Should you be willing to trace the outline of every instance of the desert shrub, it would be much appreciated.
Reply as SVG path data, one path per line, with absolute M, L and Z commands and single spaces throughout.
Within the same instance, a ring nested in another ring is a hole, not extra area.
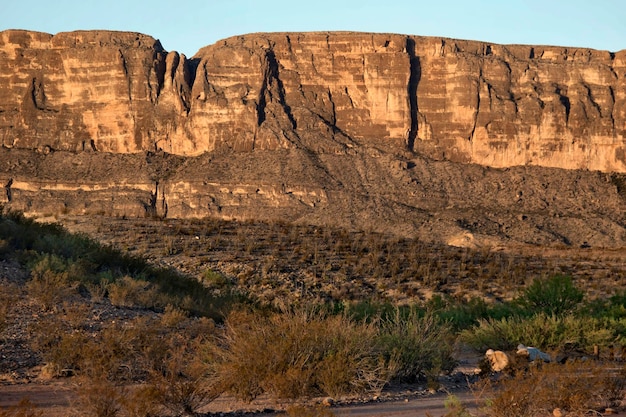
M 524 308 L 533 313 L 542 312 L 548 315 L 561 315 L 573 311 L 580 303 L 584 297 L 583 291 L 575 287 L 571 277 L 563 275 L 557 275 L 550 278 L 544 279 L 535 279 L 531 285 L 525 289 L 523 293 L 517 300 Z
M 499 319 L 516 315 L 520 315 L 524 313 L 516 303 L 487 303 L 484 299 L 477 297 L 473 297 L 468 300 L 460 299 L 456 299 L 435 294 L 425 305 L 425 309 L 431 312 L 442 320 L 449 323 L 455 331 L 468 328 L 478 323 L 480 319 L 492 318 Z
M 450 371 L 457 365 L 452 356 L 452 351 L 454 343 L 454 337 L 449 324 L 441 321 L 433 315 L 429 314 L 424 316 L 419 314 L 417 310 L 412 310 L 402 315 L 401 310 L 397 310 L 395 315 L 390 318 L 381 320 L 381 330 L 379 341 L 382 350 L 385 354 L 391 370 L 393 379 L 413 381 L 426 376 L 434 376 L 443 371 Z
M 557 408 L 563 410 L 569 416 L 588 415 L 588 411 L 601 410 L 614 405 L 624 397 L 625 373 L 623 369 L 617 373 L 606 366 L 592 361 L 576 361 L 563 364 L 545 364 L 539 367 L 531 367 L 527 372 L 519 373 L 514 377 L 502 379 L 497 383 L 486 381 L 480 382 L 488 384 L 487 395 L 491 398 L 486 409 L 487 414 L 491 416 L 500 416 L 533 417 L 539 415 L 551 415 L 553 410 Z
M 186 321 L 189 315 L 185 311 L 170 304 L 168 304 L 165 308 L 164 312 L 161 316 L 160 321 L 162 325 L 169 328 L 173 328 L 177 327 Z
M 107 285 L 109 299 L 113 305 L 127 307 L 133 307 L 137 306 L 146 307 L 155 307 L 159 299 L 156 288 L 150 282 L 143 280 L 133 278 L 129 276 L 125 276 Z
M 377 320 L 381 318 L 387 318 L 393 316 L 398 308 L 402 309 L 405 307 L 397 307 L 388 302 L 378 302 L 370 300 L 362 300 L 360 301 L 349 302 L 343 301 L 330 305 L 328 311 L 334 314 L 345 314 L 354 320 L 359 321 L 368 321 Z
M 582 309 L 582 315 L 617 319 L 622 319 L 626 318 L 626 290 L 621 290 L 607 299 L 598 298 L 587 303 Z
M 76 406 L 81 416 L 98 417 L 115 417 L 119 415 L 122 409 L 122 405 L 126 394 L 125 389 L 104 378 L 81 378 L 78 384 Z
M 212 289 L 222 290 L 227 289 L 231 286 L 231 282 L 222 274 L 211 269 L 206 269 L 202 275 L 202 280 L 203 284 Z
M 17 405 L 9 407 L 5 409 L 0 409 L 0 417 L 41 417 L 44 415 L 43 411 L 38 409 L 28 398 L 22 398 Z
M 472 415 L 462 403 L 458 397 L 449 393 L 447 397 L 444 401 L 444 406 L 447 411 L 444 417 L 472 417 Z M 427 416 L 429 415 L 427 412 Z
M 499 320 L 492 319 L 480 320 L 478 324 L 461 332 L 459 336 L 461 340 L 477 350 L 484 350 L 489 348 L 503 350 L 511 350 L 521 343 L 525 345 L 538 347 L 553 350 L 563 350 L 566 346 L 592 351 L 594 345 L 607 346 L 619 337 L 624 327 L 624 322 L 608 319 L 599 319 L 591 317 L 581 317 L 573 315 L 561 316 L 551 316 L 541 313 L 529 318 L 519 317 L 504 318 Z
M 345 315 L 331 316 L 318 312 L 304 311 L 265 315 L 234 311 L 227 319 L 225 333 L 221 342 L 220 359 L 217 373 L 224 389 L 245 400 L 251 400 L 264 392 L 278 398 L 291 399 L 318 394 L 336 395 L 380 389 L 387 379 L 376 344 L 376 329 L 374 325 L 351 321 Z
M 67 265 L 63 260 L 53 255 L 46 255 L 39 258 L 31 268 L 30 273 L 31 277 L 27 284 L 27 288 L 30 295 L 38 300 L 44 308 L 48 310 L 57 308 L 57 306 L 71 294 L 76 292 L 77 286 L 72 283 Z
M 142 384 L 137 386 L 128 388 L 125 395 L 121 400 L 121 406 L 125 413 L 130 417 L 153 417 L 158 415 L 162 408 L 160 404 L 161 395 L 157 389 L 152 385 L 148 384 Z
M 163 361 L 152 369 L 148 383 L 152 388 L 159 403 L 176 415 L 192 415 L 200 408 L 210 403 L 221 394 L 215 375 L 215 362 L 213 356 L 214 349 L 208 344 L 205 337 L 189 340 L 183 335 L 175 335 L 167 340 L 167 353 Z

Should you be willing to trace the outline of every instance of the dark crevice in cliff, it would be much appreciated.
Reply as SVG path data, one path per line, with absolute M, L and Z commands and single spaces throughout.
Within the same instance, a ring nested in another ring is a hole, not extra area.
M 609 86 L 609 91 L 611 99 L 611 110 L 609 115 L 611 119 L 611 122 L 613 129 L 615 135 L 615 119 L 614 115 L 615 109 L 615 94 L 614 90 L 612 86 Z
M 257 126 L 261 126 L 266 118 L 265 107 L 266 109 L 267 103 L 266 97 L 267 91 L 267 84 L 268 82 L 267 77 L 264 77 L 261 87 L 261 90 L 259 96 L 259 101 L 256 106 L 257 116 Z
M 474 137 L 475 132 L 478 121 L 478 117 L 481 103 L 481 99 L 480 95 L 481 89 L 481 85 L 483 82 L 487 85 L 489 94 L 490 101 L 491 103 L 491 85 L 485 81 L 483 74 L 482 65 L 479 70 L 479 74 L 478 78 L 476 82 L 476 108 L 473 115 L 472 128 L 467 140 L 471 141 Z
M 32 101 L 36 109 L 41 110 L 45 110 L 47 106 L 46 105 L 47 98 L 44 89 L 43 82 L 35 77 L 32 79 L 31 90 L 31 95 Z
M 594 99 L 594 97 L 590 86 L 586 84 L 582 84 L 585 89 L 588 98 L 590 103 L 596 111 L 600 117 L 604 117 L 602 106 L 599 105 Z
M 154 56 L 154 70 L 156 75 L 157 81 L 157 86 L 156 97 L 159 97 L 163 88 L 165 79 L 166 67 L 166 55 L 155 51 Z
M 146 216 L 154 218 L 158 217 L 162 218 L 166 218 L 168 210 L 168 206 L 166 201 L 165 194 L 164 190 L 160 191 L 162 192 L 161 206 L 159 211 L 158 203 L 159 181 L 155 181 L 155 188 L 154 192 L 150 192 L 150 198 L 148 203 L 143 204 Z
M 273 83 L 275 82 L 278 95 L 278 103 L 282 108 L 290 123 L 293 130 L 297 129 L 297 124 L 290 107 L 286 102 L 285 94 L 285 89 L 279 73 L 279 65 L 274 53 L 272 50 L 267 50 L 265 56 L 265 72 L 259 97 L 259 102 L 257 106 L 257 125 L 259 126 L 265 121 L 266 117 L 265 111 L 266 111 L 268 96 L 272 101 L 272 91 Z
M 128 100 L 132 105 L 132 83 L 131 74 L 128 67 L 128 64 L 124 55 L 121 49 L 119 50 L 118 50 L 121 63 L 122 69 L 127 80 L 128 94 Z
M 415 146 L 415 142 L 418 132 L 418 107 L 417 90 L 421 75 L 421 67 L 419 58 L 416 54 L 415 40 L 411 38 L 407 38 L 406 43 L 406 50 L 409 56 L 410 64 L 410 73 L 407 91 L 409 101 L 410 119 L 410 128 L 407 140 L 407 146 L 409 150 L 413 151 Z
M 197 74 L 197 70 L 201 61 L 200 58 L 193 58 L 189 59 L 185 59 L 184 76 L 190 90 L 191 90 L 195 82 Z
M 557 87 L 555 92 L 556 92 L 559 97 L 559 99 L 560 103 L 564 106 L 565 110 L 565 123 L 567 124 L 569 121 L 569 117 L 570 113 L 571 105 L 570 101 L 568 97 L 562 93 L 561 87 Z
M 285 91 L 283 83 L 279 76 L 279 67 L 275 55 L 273 51 L 268 51 L 267 56 L 269 67 L 270 74 L 274 78 L 277 83 L 279 98 L 279 103 L 283 109 L 289 120 L 294 131 L 297 127 L 296 121 L 291 111 L 291 107 L 287 105 L 285 97 Z
M 12 202 L 12 192 L 11 187 L 13 183 L 13 179 L 11 177 L 5 186 L 5 190 L 8 202 Z

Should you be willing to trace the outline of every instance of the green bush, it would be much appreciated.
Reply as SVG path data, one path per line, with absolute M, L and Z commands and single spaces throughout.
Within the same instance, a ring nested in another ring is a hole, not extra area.
M 548 315 L 560 315 L 568 313 L 572 311 L 580 304 L 584 297 L 583 291 L 575 287 L 570 276 L 557 275 L 547 279 L 536 279 L 523 293 L 518 302 L 528 311 L 532 313 L 542 312 Z
M 399 308 L 392 317 L 381 320 L 379 342 L 388 362 L 393 370 L 391 375 L 392 379 L 413 381 L 428 376 L 435 377 L 441 372 L 451 371 L 457 364 L 452 356 L 454 341 L 454 336 L 448 323 L 443 322 L 430 313 L 423 317 L 417 310 L 413 309 L 404 314 Z
M 445 322 L 449 323 L 455 331 L 468 328 L 478 323 L 478 320 L 487 318 L 498 319 L 515 315 L 524 314 L 517 303 L 487 303 L 484 299 L 477 297 L 473 297 L 468 300 L 460 299 L 456 299 L 435 294 L 426 304 L 425 309 L 431 312 Z
M 477 350 L 483 351 L 489 348 L 499 350 L 512 350 L 519 344 L 553 350 L 563 350 L 567 348 L 578 348 L 593 352 L 593 345 L 602 346 L 609 346 L 622 334 L 625 322 L 618 320 L 579 317 L 571 314 L 566 316 L 551 316 L 541 313 L 530 318 L 518 317 L 503 318 L 499 320 L 491 319 L 483 319 L 475 326 L 460 333 L 459 339 Z

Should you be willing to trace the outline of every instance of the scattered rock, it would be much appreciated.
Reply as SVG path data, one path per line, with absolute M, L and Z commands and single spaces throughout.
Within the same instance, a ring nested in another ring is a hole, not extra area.
M 335 403 L 334 399 L 330 397 L 327 397 L 322 400 L 322 405 L 328 407 L 332 407 Z
M 509 366 L 510 362 L 510 359 L 508 354 L 502 351 L 498 350 L 488 349 L 485 354 L 485 355 L 488 360 L 492 370 L 496 372 L 500 372 Z
M 534 347 L 528 347 L 522 344 L 518 344 L 516 355 L 527 357 L 529 361 L 533 361 L 540 360 L 544 362 L 551 362 L 551 358 L 550 355 Z

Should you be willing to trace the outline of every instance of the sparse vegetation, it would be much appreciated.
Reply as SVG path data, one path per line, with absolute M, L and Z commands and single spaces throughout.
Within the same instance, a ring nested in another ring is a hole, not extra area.
M 24 398 L 15 406 L 9 408 L 5 410 L 0 409 L 0 417 L 41 417 L 45 414 L 43 411 L 38 409 L 28 398 Z
M 0 288 L 0 332 L 9 324 L 10 298 L 19 290 L 36 301 L 42 310 L 29 330 L 32 352 L 41 352 L 42 373 L 54 378 L 73 376 L 81 383 L 78 404 L 86 415 L 147 417 L 166 413 L 174 415 L 192 414 L 224 392 L 249 401 L 265 393 L 280 401 L 322 396 L 336 397 L 379 392 L 390 383 L 421 381 L 435 388 L 439 376 L 454 369 L 453 347 L 458 340 L 481 352 L 488 348 L 512 351 L 519 343 L 536 346 L 554 353 L 576 350 L 591 355 L 597 346 L 602 351 L 626 343 L 626 296 L 624 291 L 592 297 L 569 275 L 558 273 L 537 277 L 524 289 L 530 267 L 517 276 L 502 256 L 487 274 L 483 261 L 494 255 L 457 249 L 418 265 L 402 251 L 419 250 L 421 243 L 405 240 L 387 241 L 381 236 L 326 230 L 313 232 L 313 242 L 299 242 L 301 229 L 275 224 L 273 253 L 268 260 L 233 270 L 218 270 L 205 262 L 197 279 L 99 244 L 84 235 L 72 235 L 57 225 L 36 223 L 16 213 L 4 212 L 0 216 L 0 238 L 3 259 L 18 262 L 29 272 L 26 281 L 3 284 Z M 613 372 L 591 361 L 586 368 L 535 367 L 503 378 L 493 388 L 489 414 L 496 415 L 514 402 L 535 410 L 559 407 L 572 412 L 611 403 L 623 389 Z M 563 374 L 581 372 L 592 376 L 595 386 L 587 398 L 577 391 L 582 379 L 558 379 L 559 368 Z M 487 286 L 492 276 L 505 289 L 490 292 L 509 295 L 500 300 L 468 294 L 473 287 Z M 125 312 L 123 319 L 93 320 L 91 305 L 105 305 Z M 570 398 L 561 395 L 558 401 L 525 403 L 527 396 L 548 397 L 542 390 L 556 390 L 560 385 L 569 387 Z M 236 238 L 246 245 L 245 253 L 263 254 L 271 245 L 259 239 L 252 248 L 243 233 Z M 463 294 L 442 291 L 461 274 L 471 282 Z M 416 295 L 401 302 L 381 296 L 392 287 Z M 39 416 L 30 405 L 24 404 L 5 416 Z M 467 410 L 450 397 L 448 404 L 449 415 L 467 416 Z M 293 410 L 314 415 L 334 415 L 326 409 L 294 406 Z M 515 394 L 512 387 L 537 380 L 532 392 Z M 219 222 L 206 229 L 205 235 L 226 235 Z M 436 290 L 432 298 L 421 300 L 416 287 Z M 291 276 L 292 294 L 279 285 L 283 276 Z M 245 285 L 255 288 L 260 282 L 266 289 L 260 294 L 244 292 Z M 197 229 L 179 229 L 177 234 L 199 236 Z M 376 295 L 367 298 L 361 289 L 375 288 Z M 302 262 L 311 275 L 298 269 Z
M 584 296 L 584 292 L 574 286 L 571 277 L 563 275 L 556 275 L 546 279 L 535 279 L 531 285 L 523 291 L 523 295 L 519 298 L 519 302 L 527 311 L 534 312 L 541 312 L 547 315 L 554 315 L 559 316 L 572 311 L 580 304 Z
M 226 330 L 221 343 L 222 348 L 218 371 L 223 388 L 240 398 L 249 401 L 266 392 L 279 399 L 293 399 L 314 395 L 340 395 L 381 389 L 389 379 L 388 363 L 383 362 L 382 354 L 377 345 L 377 329 L 373 324 L 354 322 L 343 316 L 328 316 L 320 312 L 303 310 L 296 312 L 273 313 L 264 315 L 242 312 L 231 315 L 226 322 Z
M 399 308 L 393 316 L 382 320 L 381 327 L 381 343 L 388 362 L 392 364 L 393 372 L 390 378 L 405 381 L 417 381 L 425 377 L 435 380 L 441 372 L 449 372 L 457 365 L 452 356 L 454 341 L 454 336 L 448 324 L 431 315 L 421 316 L 414 308 L 403 314 Z
M 495 383 L 486 379 L 481 383 L 489 385 L 485 391 L 490 398 L 487 402 L 486 412 L 489 416 L 498 417 L 503 416 L 532 417 L 540 415 L 552 415 L 554 409 L 560 409 L 563 415 L 571 416 L 598 415 L 607 408 L 613 407 L 623 399 L 626 377 L 625 369 L 616 370 L 595 361 L 573 361 L 565 364 L 545 364 L 541 366 L 532 366 L 525 372 L 521 372 L 512 377 L 503 379 Z
M 141 258 L 122 253 L 111 247 L 101 245 L 84 235 L 69 233 L 57 224 L 40 224 L 15 212 L 2 212 L 0 219 L 0 237 L 5 243 L 5 257 L 15 259 L 27 267 L 30 274 L 28 287 L 32 295 L 48 307 L 52 307 L 81 288 L 92 291 L 97 299 L 106 295 L 114 303 L 121 306 L 138 306 L 146 308 L 161 309 L 168 305 L 178 306 L 195 314 L 221 319 L 233 305 L 246 301 L 241 294 L 234 292 L 225 292 L 220 295 L 214 295 L 198 280 L 179 273 L 172 269 L 154 267 Z

